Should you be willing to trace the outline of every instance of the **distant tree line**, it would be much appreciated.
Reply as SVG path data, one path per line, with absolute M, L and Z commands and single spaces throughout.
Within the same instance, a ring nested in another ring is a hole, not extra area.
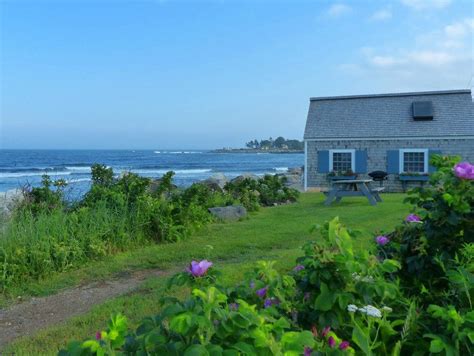
M 246 147 L 252 149 L 271 150 L 269 149 L 294 150 L 304 150 L 304 142 L 294 139 L 286 139 L 280 136 L 275 139 L 271 138 L 258 141 L 257 139 L 253 140 L 246 143 Z

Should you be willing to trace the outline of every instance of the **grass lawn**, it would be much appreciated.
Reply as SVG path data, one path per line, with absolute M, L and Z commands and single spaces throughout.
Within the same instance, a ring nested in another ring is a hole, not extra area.
M 293 268 L 295 258 L 301 254 L 300 248 L 306 241 L 317 237 L 309 232 L 312 225 L 322 223 L 337 216 L 350 228 L 360 231 L 355 240 L 355 247 L 360 248 L 371 248 L 374 234 L 389 231 L 402 220 L 409 210 L 409 206 L 403 203 L 404 194 L 383 194 L 384 202 L 374 207 L 369 205 L 365 198 L 349 198 L 338 204 L 328 207 L 323 206 L 323 195 L 319 193 L 302 194 L 299 202 L 295 204 L 262 209 L 245 220 L 239 222 L 222 224 L 213 224 L 196 233 L 188 240 L 171 244 L 153 245 L 91 263 L 80 269 L 56 275 L 46 280 L 29 284 L 15 291 L 16 295 L 28 296 L 33 295 L 46 295 L 67 287 L 98 280 L 111 278 L 119 273 L 138 269 L 157 268 L 172 271 L 184 269 L 191 259 L 207 258 L 212 260 L 217 268 L 222 270 L 226 283 L 234 283 L 259 260 L 276 260 L 282 270 Z M 121 312 L 127 316 L 133 326 L 146 316 L 157 312 L 159 307 L 157 301 L 163 294 L 164 284 L 168 276 L 150 278 L 137 290 L 130 294 L 116 298 L 97 306 L 90 312 L 82 316 L 73 318 L 64 324 L 46 329 L 33 336 L 18 339 L 5 350 L 5 354 L 54 354 L 71 339 L 80 339 L 94 335 L 97 330 L 104 327 L 111 314 Z M 3 304 L 11 303 L 9 299 L 3 298 Z

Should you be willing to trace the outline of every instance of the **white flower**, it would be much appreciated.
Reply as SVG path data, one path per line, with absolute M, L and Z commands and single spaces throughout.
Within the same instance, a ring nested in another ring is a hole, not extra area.
M 381 318 L 382 316 L 381 311 L 375 307 L 371 305 L 368 305 L 364 307 L 358 309 L 359 311 L 366 314 L 366 315 L 378 318 Z
M 383 309 L 382 310 L 389 313 L 393 311 L 393 309 L 389 307 L 385 306 L 381 308 Z
M 371 276 L 367 276 L 363 277 L 357 273 L 355 271 L 352 275 L 353 280 L 358 281 L 360 281 L 368 283 L 372 283 L 374 280 L 375 279 Z
M 357 310 L 358 312 L 358 307 L 356 305 L 352 304 L 348 305 L 347 308 L 348 312 L 355 313 Z
M 353 304 L 351 304 L 347 306 L 348 313 L 349 312 L 354 313 L 358 311 L 369 316 L 377 318 L 381 318 L 383 316 L 382 315 L 381 311 L 377 308 L 371 305 L 367 305 L 360 308 Z M 385 311 L 391 311 L 392 309 L 388 307 L 381 308 Z

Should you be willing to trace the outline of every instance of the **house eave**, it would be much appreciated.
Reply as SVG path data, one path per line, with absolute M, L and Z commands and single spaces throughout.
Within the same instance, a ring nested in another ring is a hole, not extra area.
M 382 141 L 405 140 L 417 140 L 415 141 L 424 140 L 459 140 L 474 139 L 474 135 L 455 135 L 449 136 L 412 136 L 376 137 L 336 137 L 314 138 L 304 138 L 304 141 L 308 142 L 311 141 Z
M 374 94 L 352 95 L 335 96 L 317 97 L 311 97 L 310 101 L 342 100 L 353 99 L 370 98 L 393 97 L 417 96 L 438 95 L 461 94 L 471 94 L 471 89 L 459 89 L 457 90 L 452 90 L 432 91 L 412 92 L 396 93 Z

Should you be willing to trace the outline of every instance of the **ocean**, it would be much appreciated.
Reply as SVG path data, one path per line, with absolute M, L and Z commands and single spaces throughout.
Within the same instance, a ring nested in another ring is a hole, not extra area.
M 67 193 L 74 197 L 86 191 L 90 186 L 91 177 L 90 173 L 92 164 L 99 163 L 112 167 L 117 176 L 124 171 L 130 171 L 146 177 L 159 178 L 166 172 L 171 170 L 175 172 L 174 183 L 179 186 L 188 186 L 197 181 L 205 179 L 217 173 L 222 173 L 230 179 L 244 173 L 250 173 L 258 175 L 273 174 L 285 171 L 289 168 L 302 166 L 304 162 L 304 154 L 296 153 L 289 154 L 255 153 L 215 153 L 211 151 L 183 150 L 0 150 L 0 192 L 21 188 L 28 185 L 33 186 L 40 185 L 42 174 L 48 174 L 54 179 L 64 178 L 68 183 Z

